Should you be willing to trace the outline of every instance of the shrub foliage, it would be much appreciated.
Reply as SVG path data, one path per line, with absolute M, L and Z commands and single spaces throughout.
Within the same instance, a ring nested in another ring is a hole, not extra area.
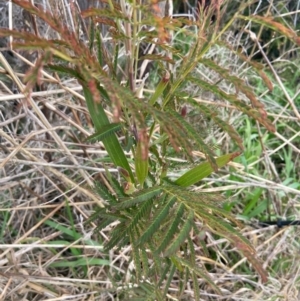
M 107 172 L 105 182 L 96 184 L 97 193 L 103 201 L 103 207 L 97 208 L 89 221 L 97 221 L 97 232 L 110 227 L 109 239 L 105 244 L 105 249 L 120 248 L 130 245 L 135 269 L 134 280 L 142 290 L 136 291 L 137 300 L 146 294 L 148 300 L 165 300 L 172 279 L 177 275 L 184 281 L 191 277 L 195 283 L 194 288 L 195 299 L 199 298 L 198 278 L 205 279 L 215 290 L 219 290 L 210 277 L 205 267 L 196 263 L 195 248 L 197 241 L 192 238 L 198 236 L 203 229 L 225 238 L 250 262 L 263 281 L 267 281 L 267 275 L 248 240 L 239 233 L 239 222 L 221 206 L 222 198 L 216 194 L 193 192 L 191 187 L 232 160 L 243 151 L 243 142 L 234 127 L 221 117 L 218 111 L 196 101 L 191 91 L 206 91 L 221 101 L 260 123 L 269 131 L 276 131 L 273 123 L 268 118 L 263 105 L 243 78 L 233 73 L 216 60 L 206 54 L 215 47 L 222 47 L 256 70 L 271 90 L 272 86 L 260 63 L 253 62 L 226 41 L 226 33 L 235 20 L 249 20 L 266 26 L 300 44 L 299 37 L 288 28 L 269 17 L 249 16 L 245 17 L 240 14 L 245 5 L 241 7 L 227 23 L 220 25 L 224 10 L 221 1 L 211 1 L 210 6 L 200 10 L 196 21 L 158 16 L 156 4 L 142 5 L 135 1 L 106 2 L 101 9 L 91 8 L 81 12 L 71 7 L 72 12 L 78 20 L 86 20 L 71 28 L 58 12 L 55 16 L 41 7 L 32 5 L 30 1 L 12 0 L 18 5 L 43 22 L 47 23 L 59 38 L 55 39 L 46 39 L 33 33 L 0 29 L 1 37 L 14 36 L 13 48 L 39 52 L 33 68 L 27 73 L 25 93 L 30 97 L 30 90 L 43 81 L 42 70 L 46 68 L 59 76 L 75 77 L 82 86 L 87 107 L 96 132 L 87 139 L 93 142 L 102 141 L 111 164 L 117 167 L 122 178 L 119 182 Z M 195 110 L 229 136 L 236 144 L 238 150 L 216 157 L 214 149 L 187 118 L 187 110 Z M 177 151 L 177 156 L 192 162 L 193 166 L 177 179 L 168 177 L 169 166 L 168 157 L 172 155 Z M 151 94 L 144 86 L 152 81 L 140 78 L 141 66 L 147 60 L 152 60 L 151 64 L 157 69 L 160 77 Z M 182 53 L 172 44 L 172 36 L 180 31 L 191 37 L 188 53 Z M 198 75 L 197 68 L 205 68 L 216 74 L 219 79 L 216 83 Z M 206 162 L 193 162 L 195 150 L 203 152 Z M 144 44 L 155 45 L 155 52 L 148 51 L 141 54 L 140 50 Z M 87 36 L 83 39 L 80 33 L 82 29 L 80 24 L 84 24 Z M 222 82 L 233 88 L 225 92 Z M 120 140 L 121 136 L 125 137 L 125 143 Z M 247 32 L 254 39 L 253 33 Z

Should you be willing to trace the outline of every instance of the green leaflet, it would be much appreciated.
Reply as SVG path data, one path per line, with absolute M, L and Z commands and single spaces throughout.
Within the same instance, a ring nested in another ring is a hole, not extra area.
M 165 286 L 164 295 L 166 295 L 171 284 L 173 278 L 176 271 L 176 267 L 173 263 L 170 268 L 170 269 Z M 167 274 L 166 274 L 164 278 L 166 278 Z
M 204 162 L 190 170 L 176 180 L 175 183 L 176 184 L 182 187 L 187 187 L 192 185 L 200 181 L 204 178 L 211 174 L 214 171 L 213 168 L 209 162 Z M 241 153 L 237 152 L 234 152 L 236 153 L 232 153 L 224 155 L 215 159 L 215 160 L 217 164 L 218 168 L 220 168 L 224 166 L 229 162 L 231 161 Z
M 96 46 L 97 52 L 97 58 L 100 65 L 101 66 L 103 66 L 103 60 L 104 62 L 102 51 L 103 47 L 102 46 L 102 41 L 101 36 L 98 30 L 96 33 L 96 44 L 97 48 Z
M 134 260 L 136 268 L 136 275 L 138 279 L 140 279 L 142 274 L 141 263 L 140 253 L 140 249 L 133 246 L 132 251 L 133 260 Z M 129 234 L 131 241 L 134 241 L 134 236 L 131 234 Z
M 200 292 L 198 282 L 197 274 L 193 271 L 192 274 L 192 278 L 194 285 L 193 284 L 194 290 L 194 295 L 195 301 L 199 301 L 200 299 Z

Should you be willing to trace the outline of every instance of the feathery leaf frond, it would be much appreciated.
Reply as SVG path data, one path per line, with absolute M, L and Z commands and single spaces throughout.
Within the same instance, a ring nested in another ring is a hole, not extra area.
M 187 260 L 179 257 L 176 257 L 176 258 L 180 264 L 187 268 L 192 272 L 194 272 L 194 273 L 207 281 L 215 291 L 220 293 L 220 291 L 218 287 L 213 282 L 208 274 L 209 273 L 204 272 L 204 270 L 194 265 L 190 265 L 192 264 Z
M 165 249 L 170 242 L 177 231 L 180 224 L 182 224 L 183 220 L 184 210 L 184 206 L 183 204 L 179 204 L 177 207 L 174 217 L 173 221 L 170 226 L 165 232 L 166 232 L 165 236 L 161 239 L 161 243 L 160 244 L 157 248 L 157 252 L 159 253 L 165 250 Z
M 170 198 L 166 198 L 166 200 L 164 204 L 160 204 L 159 208 L 160 209 L 155 212 L 151 222 L 150 223 L 136 243 L 138 245 L 143 245 L 146 241 L 150 239 L 159 228 L 162 222 L 167 216 L 170 210 L 174 204 L 176 200 L 175 197 L 168 197 Z
M 162 190 L 161 187 L 157 186 L 142 190 L 134 194 L 130 197 L 121 199 L 121 201 L 117 206 L 117 208 L 122 209 L 131 207 L 135 205 L 136 204 L 148 201 L 160 194 Z
M 167 248 L 164 252 L 164 256 L 172 256 L 178 249 L 187 238 L 189 236 L 193 221 L 194 217 L 194 211 L 192 210 L 190 210 L 186 219 L 179 232 L 176 236 L 173 241 Z

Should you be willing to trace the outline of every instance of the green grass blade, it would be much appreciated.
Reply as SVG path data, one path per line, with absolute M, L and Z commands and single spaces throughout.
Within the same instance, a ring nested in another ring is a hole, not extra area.
M 81 234 L 66 227 L 50 220 L 47 220 L 43 223 L 45 224 L 52 228 L 62 232 L 63 233 L 73 238 L 74 242 L 76 240 L 82 239 L 82 242 L 83 240 L 85 244 L 93 246 L 99 246 L 99 243 L 90 239 L 84 239 L 82 235 Z
M 154 93 L 152 95 L 150 99 L 149 100 L 149 104 L 153 106 L 157 101 L 164 91 L 167 86 L 168 82 L 169 81 L 167 81 L 163 78 L 157 86 Z
M 208 176 L 213 172 L 214 172 L 213 168 L 209 162 L 204 162 L 190 170 L 176 180 L 175 183 L 176 184 L 182 187 L 187 187 L 192 185 L 200 181 L 204 178 Z M 234 152 L 236 153 L 232 153 L 224 155 L 220 157 L 216 158 L 216 162 L 219 169 L 220 168 L 224 166 L 229 162 L 231 161 L 241 153 L 237 152 Z
M 50 267 L 59 268 L 67 267 L 74 268 L 82 266 L 84 267 L 91 266 L 107 266 L 111 263 L 108 260 L 96 258 L 80 258 L 80 259 L 72 261 L 63 260 L 54 262 L 49 265 Z
M 128 171 L 132 182 L 134 182 L 134 177 L 124 152 L 123 151 L 117 138 L 115 135 L 110 135 L 110 136 L 103 138 L 103 143 L 105 147 L 108 154 L 115 165 L 123 168 Z M 96 131 L 101 131 L 101 129 L 109 124 L 108 118 L 101 104 L 94 102 L 93 96 L 91 92 L 88 88 L 83 86 L 83 89 L 88 108 L 95 127 Z

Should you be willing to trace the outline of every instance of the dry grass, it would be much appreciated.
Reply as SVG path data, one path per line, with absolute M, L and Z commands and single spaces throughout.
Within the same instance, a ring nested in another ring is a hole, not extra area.
M 83 140 L 94 131 L 78 84 L 75 80 L 56 77 L 43 71 L 44 91 L 33 92 L 28 99 L 22 94 L 24 70 L 33 64 L 22 54 L 13 52 L 20 59 L 18 68 L 1 55 L 0 60 L 6 73 L 10 74 L 12 81 L 8 83 L 1 81 L 0 112 L 0 247 L 0 300 L 117 300 L 110 275 L 119 275 L 128 280 L 128 285 L 132 285 L 130 276 L 134 268 L 130 263 L 130 246 L 119 252 L 102 253 L 101 243 L 106 240 L 109 229 L 95 236 L 91 226 L 84 223 L 96 206 L 101 206 L 102 201 L 91 188 L 101 178 L 104 171 L 103 163 L 106 153 L 101 144 L 88 144 Z M 264 267 L 271 273 L 268 284 L 262 284 L 254 278 L 249 269 L 245 271 L 244 258 L 233 265 L 222 254 L 230 256 L 233 252 L 225 240 L 217 240 L 208 234 L 207 247 L 213 246 L 221 251 L 215 259 L 198 256 L 199 264 L 206 263 L 213 267 L 210 274 L 225 295 L 217 296 L 199 279 L 202 300 L 233 300 L 237 301 L 256 300 L 282 300 L 293 301 L 300 300 L 299 260 L 299 230 L 295 227 L 287 227 L 277 231 L 275 227 L 256 229 L 246 225 L 242 231 L 255 247 L 260 257 L 264 259 Z M 262 187 L 264 194 L 272 200 L 274 208 L 284 216 L 292 211 L 295 218 L 299 219 L 299 190 L 290 186 L 278 175 L 271 157 L 287 145 L 292 149 L 292 156 L 299 177 L 300 132 L 299 119 L 293 105 L 295 100 L 288 95 L 286 105 L 274 109 L 271 104 L 265 103 L 276 123 L 288 125 L 287 135 L 276 133 L 277 147 L 273 149 L 265 148 L 263 156 L 253 161 L 246 170 L 242 164 L 232 163 L 233 174 L 244 181 L 231 180 L 228 175 L 207 179 L 203 187 L 196 188 L 202 191 L 234 191 L 230 199 L 237 199 L 255 188 Z M 16 26 L 23 20 L 16 17 L 21 12 L 14 7 L 8 13 L 8 20 L 13 20 Z M 230 144 L 228 138 L 215 132 L 219 144 L 226 150 Z M 184 300 L 193 300 L 192 284 L 184 292 Z M 221 108 L 218 102 L 202 98 L 200 94 L 197 100 Z M 244 121 L 234 114 L 228 114 L 233 123 L 242 125 Z M 172 284 L 173 293 L 178 290 L 178 284 L 175 280 Z M 66 9 L 65 1 L 59 0 L 57 4 Z M 266 171 L 254 175 L 251 171 L 261 171 L 263 165 Z M 224 114 L 230 113 L 230 107 L 224 107 Z M 241 69 L 231 61 L 230 66 Z M 288 202 L 282 203 L 283 198 L 288 198 Z M 17 86 L 17 94 L 12 90 Z M 262 142 L 265 134 L 261 133 Z M 86 259 L 84 264 L 79 259 Z M 118 172 L 112 168 L 111 172 Z

